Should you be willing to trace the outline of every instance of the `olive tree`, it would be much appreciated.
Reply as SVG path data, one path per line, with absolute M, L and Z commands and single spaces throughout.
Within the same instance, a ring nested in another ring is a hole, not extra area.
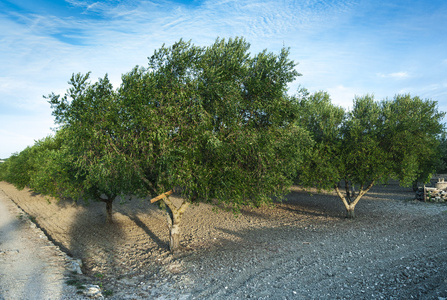
M 433 165 L 428 169 L 433 156 L 437 155 L 438 137 L 443 130 L 442 120 L 444 113 L 438 112 L 436 102 L 406 95 L 396 95 L 393 100 L 388 99 L 378 102 L 370 95 L 354 98 L 352 111 L 347 112 L 343 109 L 332 104 L 327 93 L 319 92 L 312 95 L 308 93 L 303 93 L 300 98 L 302 116 L 299 122 L 311 132 L 316 142 L 311 153 L 308 158 L 309 163 L 301 165 L 299 177 L 300 183 L 305 186 L 315 186 L 321 189 L 334 189 L 344 204 L 349 218 L 355 217 L 354 209 L 362 197 L 377 183 L 385 183 L 392 179 L 398 179 L 401 185 L 410 185 L 428 171 L 434 171 Z M 356 194 L 350 188 L 353 184 L 360 188 Z M 345 192 L 340 191 L 340 182 L 344 183 Z
M 180 245 L 180 231 L 182 215 L 190 203 L 200 201 L 225 204 L 237 210 L 243 205 L 259 205 L 272 201 L 272 197 L 280 197 L 287 192 L 301 159 L 302 146 L 310 142 L 307 132 L 296 125 L 292 112 L 296 104 L 286 94 L 288 84 L 299 75 L 295 70 L 295 64 L 288 59 L 288 50 L 283 48 L 279 55 L 265 51 L 250 57 L 249 44 L 243 39 L 237 38 L 226 41 L 219 39 L 209 47 L 198 47 L 182 40 L 169 47 L 163 46 L 150 57 L 148 68 L 136 68 L 124 76 L 118 92 L 121 105 L 122 126 L 125 131 L 124 143 L 114 143 L 114 148 L 140 176 L 148 192 L 164 202 L 167 208 L 170 232 L 170 248 L 175 251 Z M 176 207 L 168 195 L 174 190 L 181 194 L 183 201 Z
M 383 119 L 386 120 L 383 125 L 384 129 L 382 137 L 382 142 L 391 155 L 393 169 L 393 173 L 396 177 L 403 185 L 408 186 L 412 184 L 416 180 L 424 183 L 429 181 L 439 165 L 442 158 L 441 140 L 445 132 L 445 124 L 442 123 L 445 113 L 437 111 L 437 102 L 428 99 L 424 100 L 419 97 L 412 97 L 408 94 L 403 95 L 397 95 L 391 100 L 386 100 L 382 101 Z
M 199 47 L 182 40 L 168 47 L 163 46 L 150 57 L 148 68 L 137 67 L 122 76 L 122 84 L 117 90 L 113 90 L 107 76 L 92 85 L 88 80 L 90 75 L 75 74 L 70 81 L 71 87 L 63 98 L 53 94 L 48 97 L 53 108 L 56 121 L 60 123 L 68 138 L 67 144 L 77 170 L 78 183 L 86 195 L 96 198 L 106 196 L 106 203 L 111 203 L 116 195 L 130 193 L 155 197 L 162 200 L 166 208 L 170 233 L 170 248 L 174 251 L 180 247 L 180 231 L 182 216 L 190 203 L 201 201 L 226 205 L 237 211 L 242 205 L 260 205 L 281 197 L 288 191 L 302 158 L 301 152 L 311 141 L 307 133 L 295 122 L 297 103 L 287 95 L 287 85 L 299 75 L 295 69 L 296 64 L 288 58 L 288 49 L 282 49 L 278 55 L 264 51 L 251 57 L 248 44 L 244 39 L 237 38 L 226 41 L 219 39 L 209 47 Z M 174 191 L 182 195 L 182 202 L 176 206 L 169 196 Z

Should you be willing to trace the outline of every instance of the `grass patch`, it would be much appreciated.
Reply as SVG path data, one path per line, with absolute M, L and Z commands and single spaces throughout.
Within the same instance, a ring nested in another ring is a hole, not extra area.
M 79 280 L 75 279 L 70 279 L 66 281 L 66 284 L 71 286 L 75 286 L 78 290 L 84 289 L 85 287 Z

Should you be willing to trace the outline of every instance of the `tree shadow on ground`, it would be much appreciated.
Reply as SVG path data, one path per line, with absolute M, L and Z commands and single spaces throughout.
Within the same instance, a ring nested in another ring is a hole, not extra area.
M 344 212 L 344 208 L 342 203 L 338 196 L 325 193 L 311 193 L 307 191 L 302 190 L 302 191 L 293 190 L 286 196 L 286 200 L 281 203 L 278 207 L 282 209 L 297 213 L 297 214 L 306 215 L 325 217 L 333 217 L 337 218 L 341 216 Z
M 278 295 L 275 286 L 280 290 L 285 290 L 285 286 L 306 286 L 306 281 L 311 280 L 314 287 L 317 282 L 343 282 L 343 274 L 356 282 L 359 277 L 354 271 L 342 273 L 356 265 L 360 271 L 365 266 L 369 268 L 369 261 L 376 269 L 393 272 L 390 278 L 401 273 L 403 256 L 419 258 L 407 261 L 407 263 L 418 265 L 420 259 L 425 259 L 421 249 L 425 249 L 432 254 L 442 253 L 438 261 L 446 261 L 442 259 L 445 235 L 432 234 L 432 222 L 439 224 L 439 228 L 446 228 L 446 219 L 440 214 L 432 215 L 431 210 L 420 211 L 415 207 L 409 211 L 410 218 L 416 225 L 403 218 L 393 218 L 394 214 L 390 211 L 386 216 L 389 222 L 381 223 L 369 218 L 361 218 L 355 223 L 338 220 L 334 225 L 320 220 L 312 226 L 287 226 L 238 229 L 220 227 L 216 228 L 225 234 L 212 248 L 200 251 L 186 258 L 189 265 L 193 266 L 193 279 L 196 283 L 193 293 L 198 298 L 216 297 L 221 298 L 229 298 L 245 294 L 248 288 L 250 294 L 263 289 L 262 283 L 270 285 L 264 289 L 272 297 Z M 379 208 L 388 211 L 388 206 L 406 207 L 406 203 L 369 201 Z M 436 271 L 433 277 L 441 283 L 444 273 Z M 371 280 L 373 288 L 375 277 L 376 271 L 371 271 Z M 336 288 L 341 290 L 337 294 L 343 294 L 343 284 L 337 284 Z M 433 256 L 426 255 L 427 262 L 433 261 Z M 399 294 L 404 298 L 405 289 L 401 288 Z M 393 289 L 388 291 L 391 295 L 397 291 L 392 284 Z M 334 292 L 329 284 L 327 292 Z M 362 254 L 351 256 L 351 252 Z M 335 278 L 333 270 L 337 270 Z M 415 284 L 423 285 L 423 281 Z M 356 264 L 351 263 L 356 258 Z M 356 224 L 355 229 L 350 226 Z
M 150 230 L 146 223 L 141 220 L 136 213 L 132 214 L 126 215 L 138 226 L 157 244 L 160 249 L 169 249 L 169 244 L 164 241 L 161 240 L 154 232 Z
M 120 245 L 124 243 L 125 238 L 125 234 L 119 221 L 115 220 L 111 223 L 106 222 L 105 209 L 105 204 L 93 202 L 87 205 L 79 205 L 73 217 L 71 216 L 72 220 L 67 235 L 69 250 L 75 258 L 81 259 L 83 263 L 83 271 L 90 275 L 119 273 L 118 267 L 120 259 Z

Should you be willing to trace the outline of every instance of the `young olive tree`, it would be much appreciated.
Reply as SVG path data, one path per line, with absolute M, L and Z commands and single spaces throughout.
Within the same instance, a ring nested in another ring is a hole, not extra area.
M 432 156 L 437 155 L 438 137 L 443 131 L 443 127 L 441 123 L 444 113 L 438 112 L 436 102 L 406 95 L 398 95 L 392 100 L 374 101 L 373 96 L 358 97 L 354 99 L 352 111 L 347 112 L 331 104 L 328 93 L 319 92 L 312 95 L 304 93 L 300 100 L 302 115 L 300 122 L 312 133 L 315 143 L 312 153 L 308 159 L 309 163 L 301 165 L 299 172 L 299 182 L 305 186 L 315 186 L 321 189 L 334 189 L 346 208 L 348 218 L 355 218 L 354 209 L 358 202 L 371 188 L 376 183 L 385 183 L 392 179 L 398 179 L 401 185 L 409 185 L 420 177 L 426 170 L 434 171 L 433 166 L 426 168 L 433 160 Z M 350 188 L 354 185 L 359 187 L 358 193 L 353 193 Z M 340 181 L 344 183 L 345 189 L 344 194 L 340 189 Z
M 301 160 L 300 153 L 310 140 L 305 130 L 296 125 L 293 114 L 296 104 L 286 95 L 287 85 L 299 75 L 295 70 L 295 64 L 288 59 L 288 50 L 284 49 L 278 55 L 264 51 L 254 56 L 249 55 L 249 44 L 243 39 L 238 38 L 226 40 L 218 39 L 213 45 L 203 48 L 181 40 L 169 47 L 163 46 L 149 59 L 149 68 L 137 68 L 122 77 L 122 86 L 118 89 L 125 143 L 115 143 L 114 149 L 128 161 L 129 165 L 138 173 L 148 192 L 164 202 L 167 208 L 170 232 L 170 247 L 173 252 L 180 247 L 180 231 L 182 216 L 190 203 L 199 201 L 223 203 L 237 210 L 243 205 L 260 205 L 286 193 Z M 169 198 L 172 189 L 181 193 L 183 202 L 176 206 Z

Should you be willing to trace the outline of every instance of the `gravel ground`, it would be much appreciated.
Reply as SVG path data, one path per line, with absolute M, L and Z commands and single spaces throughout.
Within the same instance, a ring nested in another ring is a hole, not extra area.
M 47 299 L 77 299 L 76 288 L 65 283 L 68 278 L 68 265 L 70 261 L 67 256 L 51 243 L 40 229 L 37 228 L 35 224 L 25 217 L 23 211 L 17 208 L 11 200 L 0 189 L 0 299 L 34 299 L 38 300 Z
M 357 219 L 345 220 L 343 204 L 334 194 L 311 195 L 297 187 L 293 188 L 286 201 L 262 208 L 245 208 L 238 217 L 227 211 L 216 212 L 208 205 L 193 206 L 184 215 L 183 240 L 184 251 L 171 255 L 167 250 L 168 233 L 164 214 L 146 201 L 132 201 L 122 205 L 115 205 L 114 225 L 104 224 L 104 204 L 76 205 L 66 202 L 56 202 L 27 191 L 18 191 L 6 183 L 0 183 L 0 187 L 10 198 L 39 224 L 56 244 L 73 257 L 82 259 L 84 275 L 72 275 L 72 280 L 83 284 L 92 283 L 100 285 L 104 294 L 111 299 L 384 299 L 447 299 L 447 205 L 414 201 L 414 192 L 394 184 L 375 187 L 356 206 Z

